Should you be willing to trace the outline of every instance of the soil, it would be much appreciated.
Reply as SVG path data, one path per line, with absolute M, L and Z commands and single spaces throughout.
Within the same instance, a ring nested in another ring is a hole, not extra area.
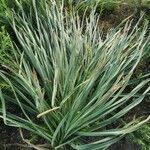
M 20 143 L 21 139 L 20 135 L 19 134 L 19 130 L 17 128 L 11 127 L 4 125 L 4 124 L 1 119 L 0 124 L 0 150 L 11 150 L 9 149 L 14 150 L 18 150 L 17 146 L 12 146 L 16 143 Z M 10 146 L 7 146 L 8 145 Z

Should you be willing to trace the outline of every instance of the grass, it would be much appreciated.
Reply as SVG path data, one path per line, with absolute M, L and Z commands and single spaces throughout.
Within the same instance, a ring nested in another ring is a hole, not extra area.
M 18 13 L 12 12 L 12 25 L 20 45 L 22 49 L 12 49 L 16 57 L 16 63 L 19 69 L 15 70 L 6 65 L 5 68 L 0 70 L 0 76 L 9 87 L 9 94 L 5 93 L 2 88 L 0 91 L 0 97 L 1 101 L 0 116 L 6 125 L 17 127 L 27 130 L 46 140 L 53 149 L 63 149 L 68 146 L 78 150 L 97 149 L 105 149 L 122 138 L 125 135 L 137 129 L 143 124 L 147 122 L 150 118 L 138 122 L 135 120 L 129 123 L 110 128 L 109 125 L 120 123 L 120 118 L 141 102 L 149 91 L 149 87 L 144 90 L 140 95 L 139 92 L 144 87 L 150 83 L 150 79 L 148 78 L 142 81 L 126 94 L 122 93 L 129 83 L 134 71 L 141 59 L 148 43 L 149 37 L 146 38 L 147 25 L 139 29 L 137 24 L 131 30 L 131 21 L 127 23 L 124 28 L 118 28 L 110 30 L 107 34 L 105 39 L 102 38 L 103 34 L 99 29 L 98 24 L 98 20 L 94 10 L 90 13 L 88 18 L 84 16 L 81 19 L 76 12 L 69 13 L 64 10 L 63 6 L 59 7 L 53 3 L 50 8 L 45 2 L 38 8 L 34 0 L 32 6 L 33 10 L 27 14 L 22 10 Z M 12 113 L 9 107 L 14 105 L 21 108 L 22 114 Z M 29 144 L 38 149 L 35 145 L 31 144 L 29 140 L 24 140 Z M 94 140 L 86 141 L 87 136 Z M 139 94 L 137 98 L 136 94 Z

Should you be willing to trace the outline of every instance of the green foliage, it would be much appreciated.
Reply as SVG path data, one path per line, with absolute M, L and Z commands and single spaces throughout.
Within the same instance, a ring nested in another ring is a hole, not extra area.
M 13 57 L 13 50 L 12 50 L 13 48 L 11 40 L 9 36 L 5 30 L 5 28 L 3 27 L 1 27 L 0 32 L 0 64 L 3 65 L 10 65 L 13 60 L 11 60 Z
M 95 5 L 97 5 L 97 7 L 105 11 L 111 11 L 109 10 L 113 11 L 117 8 L 118 2 L 118 0 L 95 0 Z M 90 1 L 88 0 L 85 2 L 87 6 L 90 6 Z M 92 1 L 93 3 L 94 6 L 94 1 Z
M 144 99 L 145 95 L 149 92 L 150 88 L 146 88 L 139 96 L 134 97 L 139 91 L 150 82 L 149 78 L 141 82 L 130 91 L 122 96 L 121 95 L 128 84 L 132 75 L 142 56 L 148 42 L 145 38 L 147 28 L 147 24 L 141 29 L 139 35 L 138 23 L 134 29 L 130 30 L 131 23 L 127 23 L 124 28 L 113 29 L 107 34 L 105 39 L 102 38 L 102 34 L 98 26 L 98 20 L 94 10 L 91 12 L 88 18 L 83 15 L 80 19 L 78 15 L 74 12 L 70 13 L 64 10 L 63 6 L 57 7 L 55 1 L 50 6 L 46 3 L 40 6 L 36 5 L 35 0 L 33 0 L 31 15 L 27 15 L 22 9 L 22 14 L 14 13 L 12 19 L 12 25 L 22 49 L 13 49 L 16 56 L 16 62 L 19 68 L 17 71 L 8 66 L 7 70 L 0 70 L 0 76 L 10 88 L 9 94 L 5 93 L 2 88 L 0 91 L 0 96 L 2 107 L 0 110 L 0 117 L 3 118 L 5 124 L 25 129 L 48 141 L 51 147 L 57 149 L 62 148 L 66 145 L 78 150 L 97 149 L 105 149 L 122 138 L 125 135 L 137 129 L 150 119 L 149 117 L 145 120 L 138 123 L 134 121 L 115 128 L 108 128 L 108 126 L 119 121 L 121 117 L 134 107 L 138 105 Z M 22 114 L 14 114 L 8 110 L 10 105 L 15 105 L 20 107 Z M 88 141 L 84 140 L 88 137 L 94 140 Z M 33 19 L 33 9 L 35 17 Z
M 5 65 L 9 66 L 13 68 L 14 64 L 13 63 L 14 56 L 13 52 L 13 48 L 10 37 L 9 36 L 5 30 L 5 28 L 3 27 L 1 27 L 0 32 L 0 67 L 2 70 L 2 66 Z M 2 78 L 0 78 L 0 87 L 3 88 L 8 86 L 2 81 Z
M 26 12 L 25 13 L 29 15 L 28 13 L 32 10 L 32 7 L 30 7 L 32 4 L 32 0 L 0 0 L 0 26 L 6 26 L 4 27 L 8 30 L 10 30 L 11 26 L 10 25 L 11 12 L 12 10 L 16 12 L 17 13 L 21 13 L 22 9 Z M 39 0 L 37 1 L 36 2 L 39 7 L 43 2 L 42 0 Z
M 141 150 L 150 150 L 150 123 L 147 124 L 143 126 L 143 127 L 136 131 L 128 135 L 130 136 L 128 136 L 129 138 L 130 139 L 139 145 Z
M 146 8 L 150 8 L 150 0 L 126 0 L 124 1 L 130 5 L 134 6 L 141 7 L 141 6 Z
M 89 9 L 91 9 L 95 7 L 96 5 L 97 7 L 100 11 L 106 10 L 104 11 L 107 11 L 111 10 L 111 11 L 116 9 L 119 1 L 117 0 L 91 0 L 93 1 L 89 0 L 83 0 L 85 1 L 81 0 L 64 0 L 65 5 L 68 7 L 72 6 L 73 7 L 77 10 L 82 11 L 83 11 L 88 8 Z M 56 1 L 62 3 L 62 1 L 60 0 L 58 0 Z
M 0 0 L 1 5 L 0 6 L 0 28 L 2 26 L 5 19 L 6 14 L 5 13 L 5 9 L 4 4 L 6 4 L 2 2 L 4 1 Z
M 141 0 L 141 4 L 142 6 L 150 9 L 150 0 Z

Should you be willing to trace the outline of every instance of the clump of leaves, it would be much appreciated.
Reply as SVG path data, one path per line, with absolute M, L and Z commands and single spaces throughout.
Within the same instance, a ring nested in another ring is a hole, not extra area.
M 0 76 L 10 87 L 10 94 L 5 93 L 0 89 L 0 96 L 2 107 L 0 110 L 0 117 L 3 118 L 5 124 L 25 129 L 46 140 L 52 148 L 59 149 L 68 146 L 78 150 L 97 149 L 105 149 L 122 138 L 125 135 L 139 128 L 144 123 L 148 121 L 150 117 L 138 123 L 133 121 L 122 126 L 108 128 L 108 126 L 119 121 L 121 117 L 134 107 L 138 105 L 144 98 L 150 89 L 148 86 L 139 96 L 135 96 L 141 88 L 145 86 L 150 82 L 149 78 L 141 82 L 128 93 L 121 95 L 124 90 L 129 83 L 132 75 L 142 56 L 149 39 L 145 40 L 145 36 L 147 29 L 147 24 L 141 29 L 139 34 L 138 25 L 135 25 L 134 29 L 130 30 L 131 23 L 127 23 L 124 28 L 113 29 L 109 31 L 105 39 L 102 38 L 102 34 L 98 26 L 98 20 L 94 10 L 89 14 L 88 18 L 83 15 L 81 19 L 75 12 L 68 14 L 62 5 L 58 8 L 55 1 L 50 6 L 45 2 L 43 7 L 45 11 L 40 12 L 34 0 L 32 6 L 34 10 L 35 18 L 30 15 L 26 15 L 22 9 L 22 14 L 13 13 L 12 25 L 21 46 L 23 50 L 14 49 L 19 70 L 14 70 L 10 67 L 6 67 L 9 71 L 0 70 Z M 23 114 L 13 114 L 9 109 L 10 104 L 19 106 Z M 38 150 L 37 146 L 33 146 L 29 141 L 24 140 L 29 144 Z M 89 136 L 92 140 L 89 141 L 85 140 Z

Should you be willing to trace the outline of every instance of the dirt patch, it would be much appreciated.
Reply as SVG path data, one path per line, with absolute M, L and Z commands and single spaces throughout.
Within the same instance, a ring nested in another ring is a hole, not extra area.
M 16 143 L 20 143 L 21 140 L 22 142 L 21 136 L 20 138 L 19 130 L 17 128 L 11 127 L 4 125 L 3 121 L 0 121 L 0 150 L 20 150 L 16 147 L 18 146 L 13 145 Z M 10 146 L 7 146 L 8 145 Z

